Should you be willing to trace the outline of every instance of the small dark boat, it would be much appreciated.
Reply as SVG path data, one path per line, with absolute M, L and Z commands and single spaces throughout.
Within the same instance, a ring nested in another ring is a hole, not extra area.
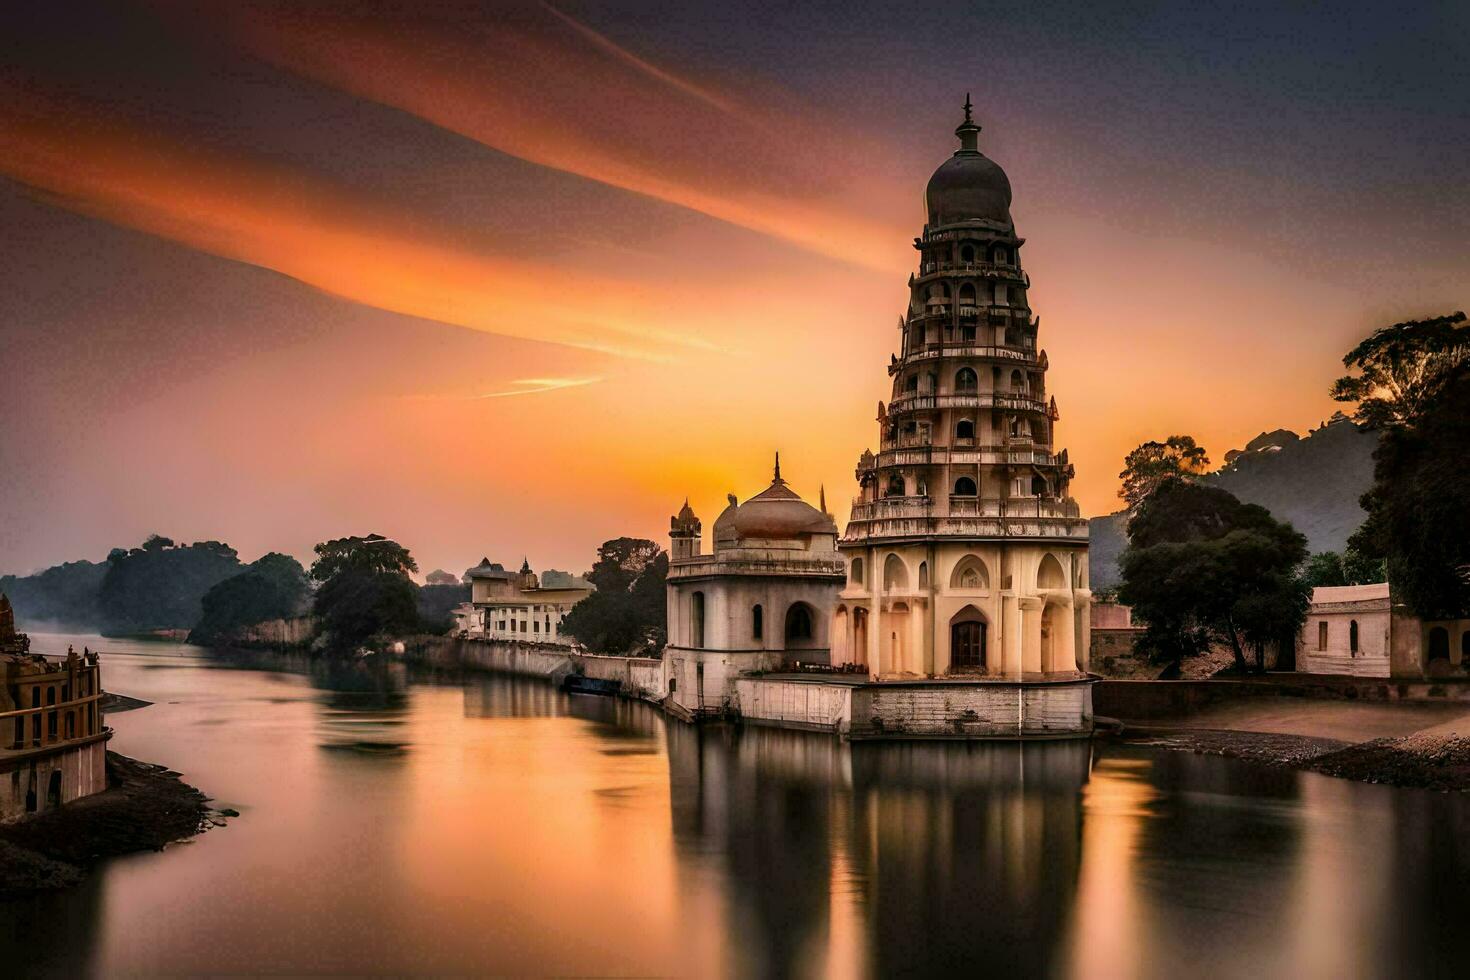
M 575 674 L 569 674 L 562 680 L 562 689 L 569 693 L 576 693 L 613 696 L 620 693 L 621 687 L 619 681 L 593 678 Z

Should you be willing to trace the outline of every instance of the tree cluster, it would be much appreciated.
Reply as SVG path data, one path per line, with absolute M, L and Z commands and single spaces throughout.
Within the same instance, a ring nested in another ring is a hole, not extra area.
M 654 653 L 665 644 L 667 553 L 651 540 L 624 537 L 607 541 L 599 548 L 597 561 L 586 577 L 597 589 L 569 611 L 561 629 L 594 651 L 616 654 Z
M 152 535 L 139 547 L 127 550 L 115 549 L 110 553 L 98 596 L 103 629 L 113 632 L 131 632 L 155 629 L 191 629 L 201 618 L 203 596 L 216 584 L 240 572 L 243 567 L 235 550 L 218 540 L 179 545 L 167 537 Z
M 1119 475 L 1122 485 L 1118 494 L 1131 510 L 1141 505 L 1158 486 L 1168 479 L 1192 480 L 1206 472 L 1210 464 L 1205 448 L 1197 446 L 1193 437 L 1182 435 L 1171 435 L 1164 442 L 1152 441 L 1143 443 L 1125 457 L 1124 468 Z
M 292 618 L 305 612 L 310 606 L 310 588 L 305 570 L 295 558 L 279 553 L 268 553 L 247 567 L 245 571 L 215 584 L 202 598 L 202 615 L 188 637 L 190 642 L 206 645 L 230 642 L 240 630 L 267 621 Z
M 390 636 L 417 632 L 420 628 L 417 587 L 408 575 L 417 571 L 417 566 L 408 550 L 396 542 L 377 534 L 332 539 L 315 546 L 316 559 L 311 568 L 311 578 L 318 583 L 313 606 L 331 645 L 340 648 L 355 647 L 376 636 Z
M 1421 618 L 1431 620 L 1470 616 L 1470 482 L 1466 478 L 1466 459 L 1470 459 L 1470 330 L 1463 312 L 1397 324 L 1376 331 L 1344 357 L 1345 366 L 1358 372 L 1338 379 L 1331 393 L 1340 401 L 1357 401 L 1356 419 L 1379 432 L 1379 444 L 1374 454 L 1374 485 L 1361 501 L 1369 517 L 1348 544 L 1368 559 L 1383 561 L 1395 597 Z
M 1288 524 L 1275 520 L 1265 508 L 1239 501 L 1225 490 L 1168 478 L 1146 497 L 1128 526 L 1129 544 L 1122 558 L 1123 579 L 1118 597 L 1146 627 L 1137 647 L 1157 661 L 1174 665 L 1217 644 L 1229 645 L 1240 672 L 1250 669 L 1245 653 L 1250 650 L 1256 671 L 1265 670 L 1267 649 L 1273 646 L 1293 646 L 1309 605 L 1310 589 L 1295 573 L 1307 556 L 1305 538 Z

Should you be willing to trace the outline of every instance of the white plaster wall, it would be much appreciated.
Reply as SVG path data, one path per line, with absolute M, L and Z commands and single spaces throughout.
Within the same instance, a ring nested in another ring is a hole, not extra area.
M 742 720 L 759 723 L 846 733 L 850 727 L 852 686 L 802 681 L 756 678 L 739 678 L 735 685 Z
M 1309 613 L 1298 648 L 1297 669 L 1303 672 L 1378 677 L 1390 676 L 1390 615 L 1388 609 L 1376 610 L 1359 610 Z M 1359 648 L 1355 656 L 1350 647 L 1350 625 L 1354 620 L 1358 623 Z M 1320 626 L 1327 624 L 1327 642 L 1325 651 L 1319 647 Z

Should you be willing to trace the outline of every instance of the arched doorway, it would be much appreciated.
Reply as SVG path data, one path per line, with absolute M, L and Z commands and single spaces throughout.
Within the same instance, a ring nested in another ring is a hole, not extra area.
M 983 672 L 987 667 L 987 640 L 988 624 L 982 613 L 973 605 L 965 605 L 950 621 L 950 671 Z
M 885 560 L 883 578 L 884 578 L 883 587 L 886 592 L 903 592 L 909 589 L 909 577 L 906 565 L 897 554 L 889 554 Z
M 1037 588 L 1041 590 L 1066 588 L 1067 578 L 1060 564 L 1055 555 L 1048 553 L 1043 558 L 1038 569 L 1037 580 Z

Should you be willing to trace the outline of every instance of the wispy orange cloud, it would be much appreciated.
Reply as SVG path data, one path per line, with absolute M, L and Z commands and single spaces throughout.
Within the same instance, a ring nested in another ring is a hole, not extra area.
M 512 5 L 499 13 L 495 25 L 439 19 L 417 8 L 388 21 L 357 9 L 254 5 L 247 8 L 216 6 L 202 15 L 223 19 L 226 33 L 254 54 L 291 72 L 404 111 L 514 157 L 681 206 L 842 261 L 890 272 L 906 263 L 903 231 L 864 217 L 850 206 L 854 171 L 883 172 L 882 150 L 853 134 L 835 132 L 814 116 L 779 107 L 780 92 L 751 105 L 710 85 L 657 65 L 558 10 L 543 4 Z
M 618 280 L 582 274 L 577 291 L 561 289 L 566 273 L 537 262 L 468 250 L 449 236 L 423 230 L 423 222 L 348 195 L 329 182 L 258 159 L 214 153 L 129 124 L 120 118 L 103 119 L 85 106 L 31 91 L 0 91 L 0 174 L 43 192 L 56 204 L 74 211 L 167 238 L 202 251 L 273 270 L 340 297 L 385 310 L 507 336 L 544 341 L 628 357 L 663 359 L 682 349 L 714 346 L 690 332 L 662 330 L 646 288 Z

